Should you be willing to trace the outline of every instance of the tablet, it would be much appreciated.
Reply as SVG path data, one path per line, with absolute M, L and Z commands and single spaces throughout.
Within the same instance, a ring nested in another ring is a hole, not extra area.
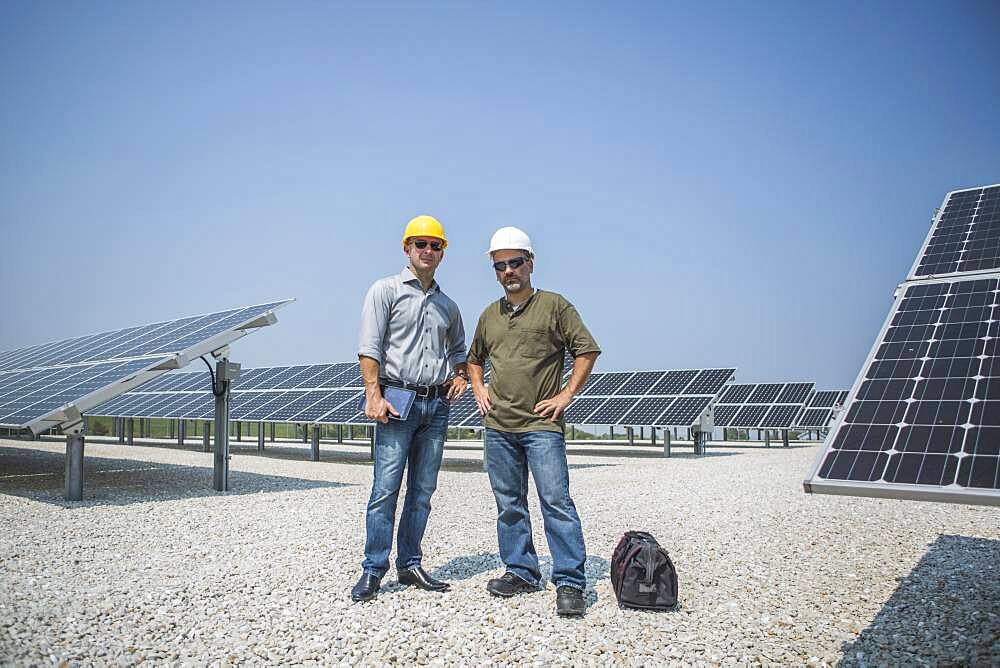
M 408 416 L 416 397 L 416 392 L 413 390 L 387 385 L 383 387 L 383 396 L 396 410 L 400 416 L 394 416 L 391 412 L 387 415 L 391 419 L 406 420 Z M 364 413 L 366 406 L 366 398 L 364 394 L 360 398 L 359 409 Z

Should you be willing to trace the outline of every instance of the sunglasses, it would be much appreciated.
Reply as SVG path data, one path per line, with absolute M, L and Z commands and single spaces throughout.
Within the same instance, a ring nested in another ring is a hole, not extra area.
M 494 262 L 492 266 L 496 271 L 501 272 L 505 271 L 508 266 L 512 269 L 517 269 L 523 265 L 527 260 L 524 256 L 519 256 L 506 261 L 500 261 Z
M 437 241 L 431 242 L 424 240 L 419 240 L 419 239 L 412 242 L 415 247 L 420 250 L 425 249 L 429 244 L 433 251 L 441 251 L 443 247 L 442 243 Z

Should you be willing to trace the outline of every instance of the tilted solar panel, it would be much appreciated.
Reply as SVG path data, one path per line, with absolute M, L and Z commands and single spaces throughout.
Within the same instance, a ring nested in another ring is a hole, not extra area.
M 906 282 L 900 286 L 890 312 L 804 486 L 810 492 L 1000 505 L 1000 356 L 996 355 L 1000 320 L 1000 185 L 949 192 Z

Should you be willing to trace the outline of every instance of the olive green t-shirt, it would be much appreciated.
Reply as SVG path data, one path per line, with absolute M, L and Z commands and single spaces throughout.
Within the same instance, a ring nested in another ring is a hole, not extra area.
M 548 431 L 562 432 L 565 424 L 561 416 L 557 423 L 535 413 L 534 408 L 538 401 L 553 397 L 561 390 L 565 350 L 575 357 L 582 354 L 601 351 L 573 305 L 557 293 L 538 290 L 515 311 L 504 298 L 490 304 L 481 314 L 468 355 L 468 362 L 483 366 L 488 358 L 492 365 L 489 389 L 492 408 L 484 417 L 483 422 L 486 427 L 509 432 Z

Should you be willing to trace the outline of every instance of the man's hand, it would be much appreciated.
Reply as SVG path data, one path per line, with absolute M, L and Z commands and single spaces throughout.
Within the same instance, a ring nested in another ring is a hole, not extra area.
M 491 408 L 491 401 L 490 401 L 488 388 L 483 384 L 473 384 L 473 393 L 481 415 L 488 413 Z
M 464 377 L 460 376 L 455 376 L 452 381 L 447 394 L 447 399 L 452 402 L 461 397 L 467 387 L 468 383 Z
M 388 422 L 390 412 L 394 416 L 398 417 L 399 413 L 391 403 L 384 399 L 380 392 L 376 393 L 366 393 L 366 399 L 365 414 L 368 418 L 384 424 Z
M 548 399 L 540 401 L 535 405 L 534 410 L 537 414 L 547 417 L 553 422 L 557 421 L 565 409 L 571 402 L 573 398 L 572 394 L 563 391 Z

